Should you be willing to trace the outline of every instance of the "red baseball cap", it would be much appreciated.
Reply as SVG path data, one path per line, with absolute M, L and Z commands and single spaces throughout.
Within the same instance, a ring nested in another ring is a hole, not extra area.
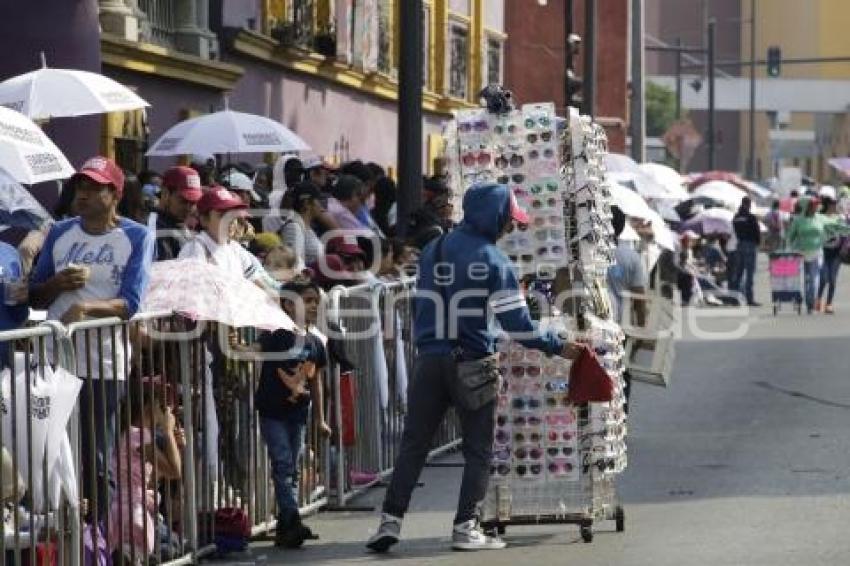
M 247 207 L 241 199 L 223 187 L 217 185 L 209 188 L 201 197 L 197 204 L 197 208 L 199 212 L 204 213 L 211 211 L 225 211 L 237 209 L 245 209 Z
M 520 207 L 512 190 L 509 190 L 510 197 L 510 215 L 513 220 L 521 224 L 530 224 L 530 216 L 525 210 Z
M 114 187 L 118 198 L 123 197 L 124 185 L 124 174 L 120 167 L 112 160 L 102 156 L 95 156 L 86 161 L 80 169 L 74 176 L 75 179 L 83 176 L 101 185 L 110 185 Z
M 178 191 L 181 196 L 189 202 L 196 203 L 202 198 L 203 194 L 200 177 L 194 169 L 186 166 L 175 166 L 167 169 L 163 176 L 163 185 L 170 189 Z
M 364 251 L 358 246 L 356 236 L 346 235 L 347 236 L 336 237 L 330 240 L 327 245 L 328 251 L 342 257 L 360 257 L 365 259 L 366 255 Z

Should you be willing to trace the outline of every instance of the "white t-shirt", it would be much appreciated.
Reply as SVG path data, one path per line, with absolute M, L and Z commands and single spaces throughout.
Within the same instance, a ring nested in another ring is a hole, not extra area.
M 254 281 L 260 277 L 261 265 L 256 258 L 235 241 L 231 240 L 224 244 L 217 243 L 204 231 L 198 234 L 182 248 L 178 257 L 180 259 L 197 259 L 207 262 L 212 263 L 230 273 L 239 273 L 248 280 Z
M 148 281 L 153 258 L 154 236 L 145 226 L 125 218 L 120 218 L 117 227 L 103 234 L 88 234 L 83 228 L 79 217 L 56 223 L 50 230 L 32 277 L 33 284 L 43 283 L 72 264 L 89 268 L 90 277 L 85 286 L 79 289 L 62 293 L 48 307 L 48 320 L 59 320 L 71 306 L 83 301 L 121 299 L 125 300 L 129 317 L 137 312 Z M 124 379 L 124 331 L 119 326 L 113 339 L 111 329 L 83 331 L 76 332 L 77 372 L 78 377 L 100 378 L 100 362 L 102 361 L 104 379 Z M 89 334 L 89 350 L 86 356 L 85 335 Z M 88 368 L 89 356 L 92 368 Z M 113 372 L 113 361 L 116 368 Z

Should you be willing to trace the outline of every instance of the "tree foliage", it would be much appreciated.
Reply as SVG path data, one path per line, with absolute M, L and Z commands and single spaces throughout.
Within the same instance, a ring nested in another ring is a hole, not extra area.
M 676 119 L 676 102 L 675 91 L 651 82 L 647 82 L 645 94 L 646 120 L 647 135 L 651 137 L 661 137 Z

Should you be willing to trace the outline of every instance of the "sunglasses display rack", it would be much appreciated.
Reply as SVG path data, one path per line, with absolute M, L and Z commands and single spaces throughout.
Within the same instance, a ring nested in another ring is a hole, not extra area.
M 446 175 L 458 199 L 473 184 L 492 181 L 507 185 L 521 207 L 529 213 L 530 223 L 501 238 L 498 245 L 513 263 L 519 275 L 552 283 L 557 273 L 568 272 L 573 285 L 575 319 L 557 318 L 543 322 L 570 326 L 573 335 L 584 339 L 593 349 L 615 387 L 612 402 L 574 405 L 568 401 L 570 362 L 558 357 L 548 357 L 507 339 L 500 340 L 499 349 L 504 381 L 498 400 L 494 448 L 490 484 L 483 511 L 483 524 L 502 533 L 508 524 L 579 523 L 583 539 L 590 543 L 594 520 L 616 519 L 618 531 L 624 529 L 623 509 L 616 505 L 615 477 L 626 468 L 626 423 L 624 410 L 622 330 L 612 320 L 606 282 L 607 271 L 614 261 L 615 242 L 611 222 L 611 196 L 605 181 L 604 157 L 608 143 L 603 129 L 572 109 L 566 121 L 556 117 L 554 104 L 529 104 L 498 116 L 483 109 L 461 111 L 444 131 Z

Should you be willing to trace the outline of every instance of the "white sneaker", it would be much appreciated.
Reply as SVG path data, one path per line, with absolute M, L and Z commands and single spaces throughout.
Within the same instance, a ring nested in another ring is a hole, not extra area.
M 392 546 L 399 542 L 402 519 L 386 513 L 382 513 L 381 520 L 378 530 L 367 542 L 366 547 L 377 553 L 381 553 L 385 552 Z
M 472 551 L 483 550 L 496 550 L 505 548 L 507 545 L 502 539 L 485 535 L 479 524 L 476 520 L 470 520 L 454 526 L 452 534 L 452 548 L 456 550 Z

